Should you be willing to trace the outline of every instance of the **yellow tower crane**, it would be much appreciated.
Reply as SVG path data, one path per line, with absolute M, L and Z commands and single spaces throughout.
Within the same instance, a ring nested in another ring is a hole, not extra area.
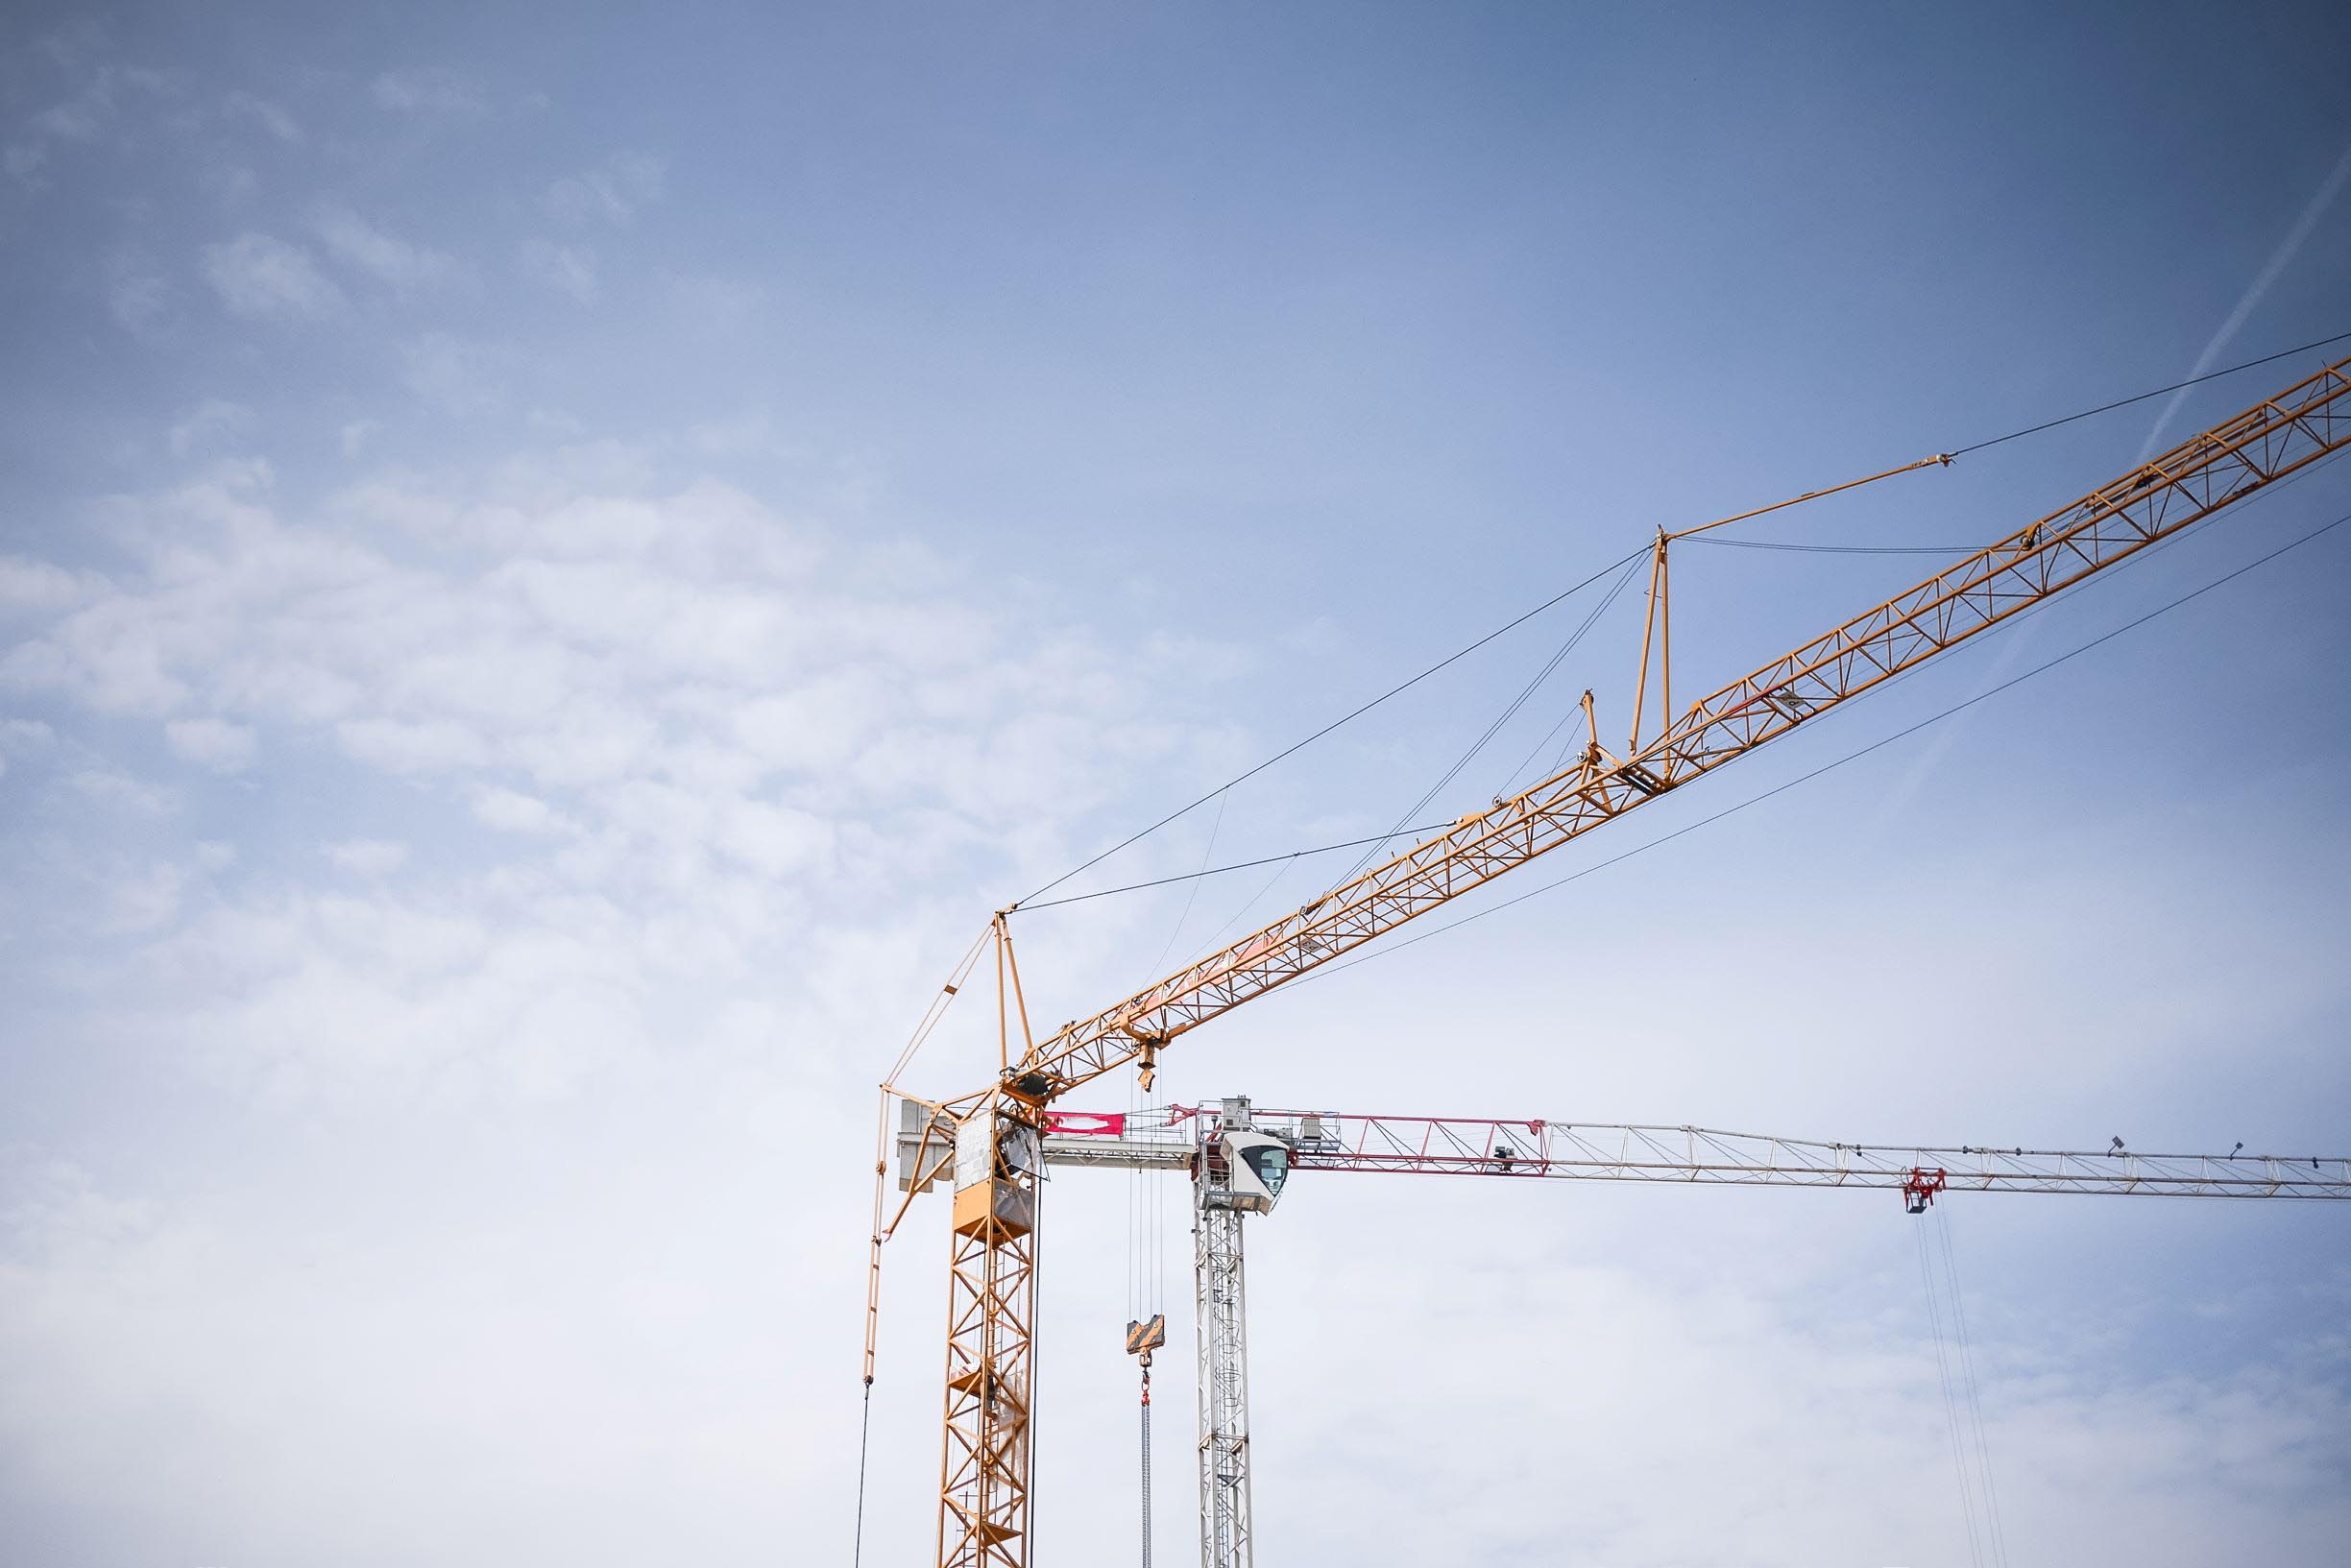
M 884 1082 L 868 1288 L 865 1380 L 872 1385 L 881 1247 L 906 1211 L 884 1219 L 890 1100 L 927 1107 L 909 1200 L 933 1179 L 952 1175 L 950 1282 L 937 1546 L 940 1568 L 1019 1568 L 1029 1559 L 1039 1182 L 1048 1108 L 1072 1090 L 1133 1063 L 1148 1089 L 1159 1053 L 1179 1036 L 1725 763 L 2351 444 L 2351 359 L 2344 359 L 2263 400 L 1674 713 L 1672 710 L 1667 556 L 1677 534 L 1660 531 L 1653 553 L 1643 652 L 1629 742 L 1621 755 L 1604 747 L 1586 693 L 1587 743 L 1571 766 L 1431 836 L 1248 935 L 1089 1017 L 1034 1038 L 1003 910 L 946 988 L 950 997 L 989 951 L 997 966 L 999 1071 L 995 1080 L 959 1096 L 932 1101 Z M 1653 656 L 1658 676 L 1658 729 L 1642 739 Z M 1950 460 L 1938 455 L 1888 474 Z

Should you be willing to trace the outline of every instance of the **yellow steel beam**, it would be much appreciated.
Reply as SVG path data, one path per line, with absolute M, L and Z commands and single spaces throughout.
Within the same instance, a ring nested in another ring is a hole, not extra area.
M 934 1107 L 960 1124 L 986 1112 L 990 1125 L 1038 1126 L 1042 1107 L 1065 1092 L 1134 1061 L 1149 1067 L 1168 1041 L 1698 777 L 2351 443 L 2351 387 L 2345 359 L 2208 430 L 1693 704 L 1623 760 L 1608 757 L 1593 736 L 1577 764 L 1394 856 L 1279 920 L 1040 1043 L 1031 1040 L 1003 915 L 990 923 L 998 953 L 1001 1075 L 997 1082 Z M 1007 1166 L 989 1151 L 984 1194 L 957 1199 L 954 1224 L 938 1547 L 942 1568 L 1019 1568 L 1028 1556 L 1034 1389 L 1035 1172 Z M 1016 1060 L 1008 1053 L 1012 1010 L 1017 1009 L 1025 1049 Z M 1667 535 L 1660 535 L 1653 571 L 1661 596 Z
M 1115 1070 L 1198 1026 L 1775 737 L 2351 443 L 2349 358 L 2243 411 L 1695 703 L 1657 736 L 1621 760 L 1592 756 L 1488 810 L 1475 813 L 1276 921 L 1088 1018 L 1056 1030 L 1009 1070 L 1048 1099 Z M 976 1105 L 994 1086 L 947 1104 Z

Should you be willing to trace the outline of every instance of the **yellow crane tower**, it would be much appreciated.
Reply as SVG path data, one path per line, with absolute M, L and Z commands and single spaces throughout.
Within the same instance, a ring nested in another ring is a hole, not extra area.
M 881 1246 L 906 1210 L 884 1221 L 890 1100 L 927 1106 L 912 1190 L 952 1173 L 951 1256 L 937 1544 L 940 1568 L 1019 1568 L 1028 1560 L 1039 1181 L 1048 1109 L 1070 1091 L 1133 1063 L 1148 1088 L 1159 1053 L 1180 1035 L 1707 773 L 2351 444 L 2351 359 L 2341 359 L 1676 712 L 1672 710 L 1668 556 L 1677 535 L 1660 530 L 1654 543 L 1643 651 L 1629 741 L 1620 755 L 1604 747 L 1586 693 L 1587 743 L 1571 766 L 1416 844 L 1253 933 L 1039 1041 L 1030 1025 L 1004 910 L 947 987 L 950 996 L 988 951 L 997 964 L 999 1071 L 993 1081 L 953 1098 L 931 1101 L 885 1081 L 878 1142 L 864 1375 L 872 1384 Z M 1658 672 L 1657 731 L 1642 739 L 1652 667 Z M 1888 473 L 1950 461 L 1938 455 Z

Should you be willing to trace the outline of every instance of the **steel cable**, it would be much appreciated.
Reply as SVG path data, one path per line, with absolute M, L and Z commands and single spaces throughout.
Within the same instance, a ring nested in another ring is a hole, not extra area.
M 1115 843 L 1007 906 L 1011 911 L 1032 906 L 1030 902 L 1356 719 L 1643 555 L 1650 546 L 1644 545 L 1493 630 L 1209 791 Z M 2203 374 L 2190 378 L 1953 448 L 1949 455 L 1956 457 L 1982 450 L 2351 339 L 2351 331 L 2344 331 Z M 1922 546 L 1811 545 L 1789 542 L 1721 539 L 1705 541 L 1729 546 L 1820 553 L 1921 554 L 1959 553 L 1967 547 Z M 1144 881 L 1130 887 L 1160 885 Z
M 1926 1236 L 1923 1229 L 1913 1229 L 1944 1409 L 1946 1428 L 1954 1463 L 1971 1564 L 1975 1568 L 1983 1568 L 1984 1559 L 1976 1519 L 1977 1513 L 1963 1451 L 1960 1407 L 1953 1384 Z
M 1892 744 L 2066 663 L 2182 606 L 2351 521 L 2348 512 L 2198 588 L 2072 649 L 1912 724 L 1761 792 L 1636 846 L 1492 905 L 1382 948 L 1302 974 L 1281 991 L 1394 953 L 1612 866 L 1749 808 Z
M 1157 831 L 1200 806 L 1301 750 L 1560 603 L 1643 554 L 1649 547 L 1644 545 L 1496 628 L 1286 748 L 1071 869 L 1009 906 L 1015 909 Z
M 2144 393 L 2029 426 L 1954 449 L 1950 455 L 1956 457 L 2028 436 L 2239 373 L 2300 353 L 2351 339 L 2351 331 L 2344 331 L 2290 349 L 2242 362 Z
M 863 1412 L 860 1429 L 860 1443 L 855 1537 L 853 1549 L 853 1568 L 861 1561 L 862 1515 L 866 1485 L 868 1446 L 870 1424 L 872 1383 L 869 1378 L 864 1385 Z
M 1984 1501 L 1988 1538 L 1996 1568 L 2007 1568 L 2008 1556 L 1982 1411 L 1978 1382 L 1975 1374 L 1948 1215 L 1939 1209 L 1935 1216 L 1935 1230 L 1941 1248 L 1950 1293 L 1961 1374 L 1974 1438 L 1975 1455 L 1979 1473 L 1979 1488 Z
M 1448 769 L 1400 817 L 1389 832 L 1374 841 L 1338 881 L 1345 883 L 1362 872 L 1384 844 L 1414 830 L 1405 825 L 1420 813 L 1463 772 L 1549 678 L 1620 595 L 1634 575 L 1634 563 L 1628 562 L 1607 593 L 1515 696 Z

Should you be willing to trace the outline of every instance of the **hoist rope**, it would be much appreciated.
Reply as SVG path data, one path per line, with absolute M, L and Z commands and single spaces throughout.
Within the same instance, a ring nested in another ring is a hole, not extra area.
M 1982 1411 L 1979 1386 L 1973 1363 L 1972 1350 L 1948 1215 L 1938 1209 L 1934 1227 L 1939 1241 L 1950 1292 L 1960 1371 L 1975 1439 L 1975 1456 L 1978 1469 L 1980 1492 L 1984 1500 L 1993 1561 L 2000 1568 L 2005 1568 L 2009 1560 Z
M 1977 1510 L 1964 1452 L 1960 1405 L 1954 1388 L 1927 1239 L 1922 1225 L 1913 1229 L 1944 1409 L 1945 1422 L 1956 1476 L 1971 1564 L 1975 1568 L 1983 1568 L 1984 1558 L 1977 1523 Z
M 1507 797 L 1519 778 L 1539 754 L 1548 747 L 1553 738 L 1582 712 L 1579 705 L 1570 707 L 1559 721 L 1535 746 L 1517 767 L 1514 769 L 1502 787 L 1501 793 Z M 1598 618 L 1632 581 L 1634 570 L 1628 566 L 1625 572 L 1612 588 L 1609 594 L 1576 635 L 1579 639 L 1590 627 L 1591 621 Z M 1545 776 L 1558 773 L 1564 763 L 1567 749 L 1573 745 L 1572 736 L 1566 746 L 1562 748 Z
M 1916 545 L 1880 545 L 1836 544 L 1731 538 L 1708 535 L 1694 537 L 1690 542 L 1698 544 L 1778 551 L 1836 554 L 1891 555 L 1965 555 L 1983 547 L 1979 544 Z
M 1025 906 L 1030 910 L 1039 910 L 1137 891 L 1146 890 L 1226 874 L 1237 871 L 1271 865 L 1279 868 L 1285 868 L 1293 861 L 1341 850 L 1359 847 L 1407 833 L 1415 834 L 1432 832 L 1450 825 L 1440 823 L 1403 829 L 1400 833 L 1392 832 L 1379 839 L 1369 838 L 1361 838 L 1345 840 L 1296 850 L 1280 855 L 1259 857 L 1202 869 L 1194 873 L 1180 874 L 1068 896 Z M 1658 839 L 1619 856 L 1598 863 L 1575 875 L 1581 876 L 1617 863 L 1623 859 L 1702 827 L 1763 800 L 1830 770 L 1866 755 L 1870 752 L 1903 738 L 1920 729 L 1952 715 L 1963 709 L 2001 691 L 2072 658 L 2074 654 L 2067 654 L 2025 672 L 1999 686 L 1992 688 L 1962 703 L 1922 720 L 1909 728 L 1882 739 L 1803 776 L 1781 785 L 1750 800 L 1725 809 Z M 2169 603 L 2144 616 L 2072 651 L 2076 653 L 2083 652 L 2113 637 L 2132 629 L 2143 622 L 2182 605 L 2211 589 L 2219 587 L 2232 579 L 2265 564 L 2278 555 L 2307 543 L 2351 518 L 2346 518 L 2328 524 L 2291 543 L 2276 551 L 2263 557 L 2201 589 Z M 1541 892 L 1560 884 L 1551 883 L 1496 905 L 1491 909 L 1465 917 L 1460 920 L 1398 942 L 1384 951 L 1395 951 L 1418 941 L 1424 940 L 1453 927 L 1481 917 L 1486 913 L 1491 913 Z M 1211 936 L 1194 955 L 1195 958 L 1232 928 L 1247 911 L 1262 899 L 1281 874 L 1281 870 L 1277 869 L 1271 880 L 1261 886 L 1249 902 Z M 1332 966 L 1332 972 L 1349 967 L 1354 963 L 1368 961 L 1369 957 L 1379 955 L 1373 953 Z M 2304 473 L 2298 473 L 2275 485 L 2274 490 L 2281 491 L 2304 477 Z M 2173 542 L 2169 540 L 2156 547 L 2163 547 Z M 1563 880 L 1571 880 L 1576 879 L 1571 877 Z M 1557 725 L 1552 734 L 1557 734 Z
M 1373 950 L 1307 972 L 1269 995 L 1294 990 L 1298 984 L 1320 978 L 1381 958 L 1487 917 L 1703 829 L 1895 743 L 2058 666 L 2189 603 L 2351 521 L 2351 514 L 2344 514 L 2225 574 L 2083 643 L 1891 734 L 1762 791 L 1636 846 L 1474 912 Z
M 1325 844 L 1166 877 L 1115 886 L 1023 905 L 1020 912 L 1031 912 L 1132 892 L 1187 882 L 1268 865 L 1284 865 L 1298 859 L 1383 841 L 1370 836 Z M 1434 824 L 1401 830 L 1406 833 L 1429 833 L 1450 824 Z M 1155 964 L 1151 977 L 1156 979 L 1161 972 Z M 1398 836 L 1393 832 L 1386 837 Z
M 1638 556 L 1619 563 L 1623 573 L 1596 607 L 1486 732 L 1387 833 L 1249 861 L 1221 870 L 1272 864 L 1276 867 L 1260 887 L 1186 961 L 1195 962 L 1255 908 L 1281 880 L 1293 860 L 1334 850 L 1370 846 L 1332 885 L 1344 884 L 1359 874 L 1384 845 L 1398 837 L 1433 832 L 1451 824 L 1407 825 L 1411 816 L 1419 813 L 1470 761 L 1544 682 L 1630 583 Z M 1547 744 L 1558 726 L 1539 744 Z
M 1191 884 L 1181 912 L 1163 948 L 1154 959 L 1141 983 L 1148 985 L 1160 977 L 1168 953 L 1172 951 L 1189 918 L 1196 902 L 1200 882 L 1207 874 L 1207 862 L 1213 852 L 1230 796 L 1227 792 L 1220 792 L 1218 809 L 1209 832 L 1199 870 L 1189 880 Z
M 1372 842 L 1340 881 L 1349 881 L 1370 862 L 1381 846 L 1414 830 L 1405 826 L 1420 814 L 1471 762 L 1545 683 L 1622 592 L 1635 574 L 1636 562 L 1627 562 L 1608 591 L 1521 689 L 1461 756 L 1398 819 L 1388 834 Z
M 1960 456 L 2115 410 L 2308 351 L 2351 339 L 2351 331 L 2344 331 L 2290 349 L 2242 362 L 2162 387 L 1952 449 L 1951 456 Z
M 1186 966 L 1196 962 L 1212 949 L 1259 904 L 1289 870 L 1285 859 L 1243 905 L 1204 942 L 1186 958 Z
M 1645 554 L 1651 549 L 1646 543 L 1287 747 L 1058 876 L 1008 907 L 1017 909 L 1183 816 L 1212 799 L 1292 756 Z M 2124 398 L 1952 448 L 1949 455 L 1955 457 L 1982 450 L 2350 339 L 2351 331 L 2344 331 Z M 1933 546 L 1809 546 L 1813 549 L 1946 552 Z M 1718 543 L 1769 548 L 1781 547 L 1777 542 L 1723 541 Z
M 868 1445 L 870 1422 L 872 1384 L 869 1379 L 864 1386 L 863 1413 L 861 1421 L 855 1540 L 853 1551 L 853 1568 L 861 1561 L 862 1514 L 866 1484 Z
M 1016 909 L 1216 797 L 1332 733 L 1578 592 L 1648 551 L 1646 543 L 1578 583 L 1563 591 L 1269 758 L 1053 880 L 1010 906 Z

